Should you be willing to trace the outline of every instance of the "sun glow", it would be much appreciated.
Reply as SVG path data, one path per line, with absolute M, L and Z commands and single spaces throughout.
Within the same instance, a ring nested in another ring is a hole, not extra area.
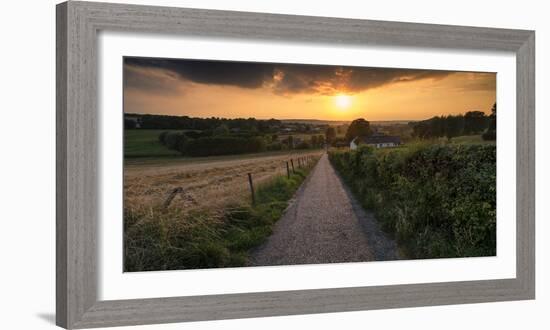
M 346 109 L 350 107 L 352 102 L 352 98 L 350 96 L 341 94 L 336 96 L 335 97 L 335 103 L 339 109 Z

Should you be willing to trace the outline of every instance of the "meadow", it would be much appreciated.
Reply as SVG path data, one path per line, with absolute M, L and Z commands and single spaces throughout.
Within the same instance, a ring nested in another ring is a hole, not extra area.
M 160 143 L 158 138 L 161 133 L 170 130 L 154 129 L 126 129 L 124 132 L 124 158 L 143 157 L 162 157 L 179 156 L 178 152 L 170 149 Z

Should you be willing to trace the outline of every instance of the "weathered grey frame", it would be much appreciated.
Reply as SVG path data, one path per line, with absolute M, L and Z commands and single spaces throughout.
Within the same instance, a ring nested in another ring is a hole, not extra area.
M 78 328 L 283 315 L 349 311 L 419 306 L 530 299 L 535 297 L 535 36 L 533 31 L 343 19 L 145 6 L 84 2 L 68 2 L 57 5 L 57 180 L 56 317 L 57 325 L 68 328 Z M 98 140 L 97 83 L 97 35 L 100 30 L 152 33 L 172 33 L 185 35 L 327 43 L 364 45 L 368 44 L 460 49 L 511 51 L 517 55 L 517 278 L 511 279 L 310 290 L 110 301 L 98 301 L 97 258 L 98 183 L 97 172 Z

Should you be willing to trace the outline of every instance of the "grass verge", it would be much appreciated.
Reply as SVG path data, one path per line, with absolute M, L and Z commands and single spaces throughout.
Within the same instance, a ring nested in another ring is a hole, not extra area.
M 124 271 L 142 271 L 231 267 L 246 266 L 248 258 L 248 251 L 264 242 L 272 232 L 272 227 L 282 215 L 289 201 L 309 173 L 311 167 L 298 170 L 289 177 L 280 176 L 256 188 L 256 206 L 243 202 L 236 205 L 230 205 L 220 211 L 202 211 L 189 214 L 178 208 L 153 207 L 139 213 L 125 210 L 124 219 Z

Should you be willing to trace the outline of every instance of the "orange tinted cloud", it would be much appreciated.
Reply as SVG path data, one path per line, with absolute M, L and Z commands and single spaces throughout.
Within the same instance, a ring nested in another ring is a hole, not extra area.
M 202 117 L 246 117 L 286 119 L 295 118 L 346 120 L 362 117 L 372 120 L 391 120 L 424 119 L 435 115 L 461 113 L 472 110 L 480 110 L 488 113 L 496 98 L 496 73 L 483 73 L 381 68 L 365 68 L 337 66 L 303 65 L 175 60 L 138 58 L 125 58 L 124 73 L 124 111 L 128 113 L 145 113 L 179 115 Z M 335 106 L 334 97 L 341 94 L 351 95 L 351 105 L 345 109 Z

